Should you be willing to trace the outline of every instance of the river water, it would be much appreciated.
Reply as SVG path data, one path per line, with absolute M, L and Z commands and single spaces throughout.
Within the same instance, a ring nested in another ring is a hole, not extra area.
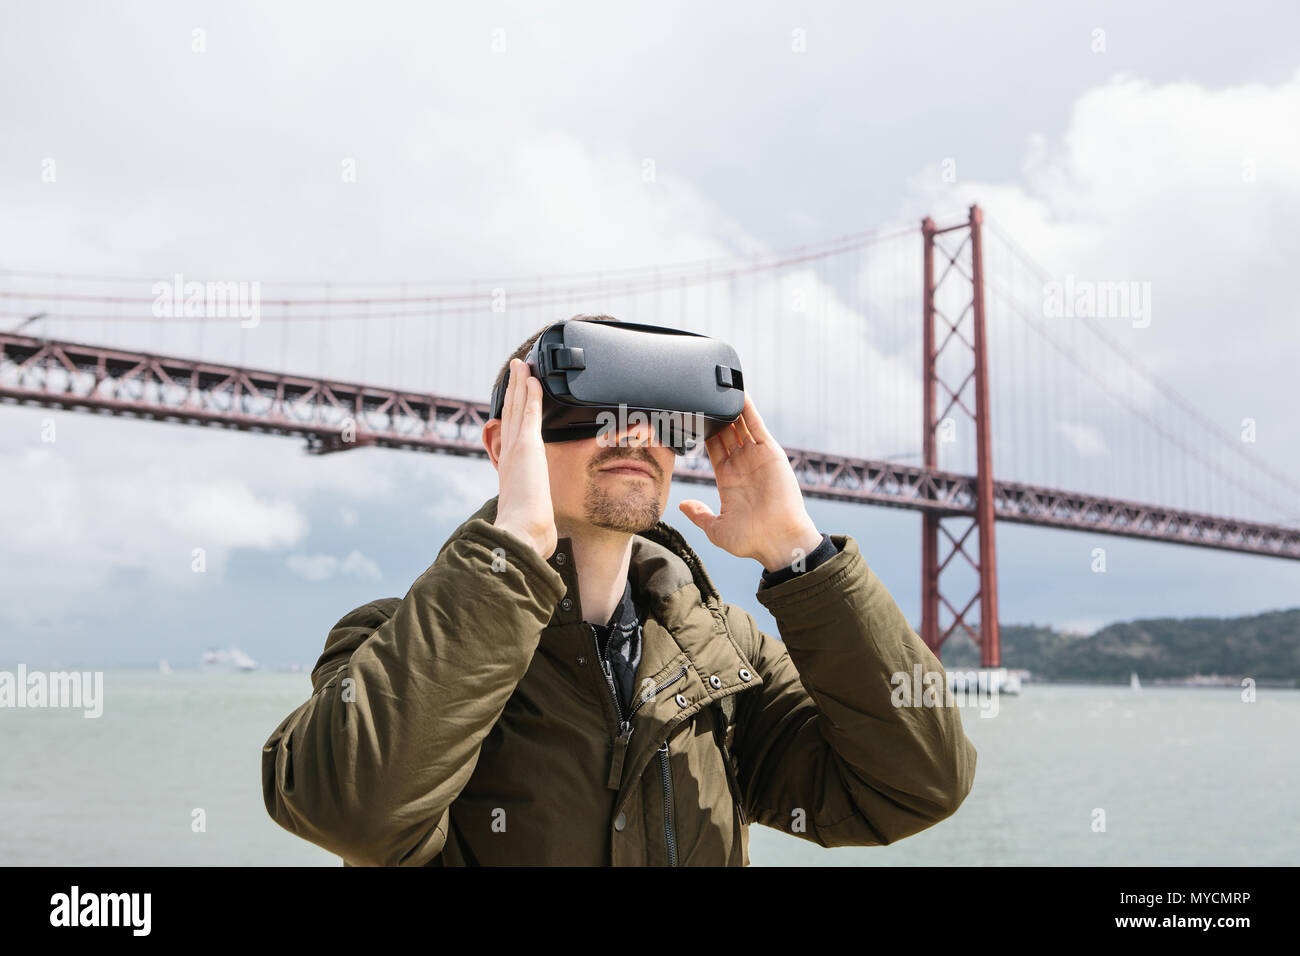
M 750 828 L 753 865 L 1294 865 L 1300 845 L 1300 691 L 1261 689 L 1250 704 L 1233 688 L 1145 689 L 1029 684 L 1019 698 L 1000 697 L 996 716 L 984 719 L 975 707 L 962 708 L 963 723 L 979 754 L 975 786 L 955 816 L 893 846 L 827 849 L 761 826 Z M 281 830 L 265 813 L 260 790 L 260 748 L 275 726 L 310 695 L 310 679 L 303 673 L 214 674 L 194 672 L 109 671 L 104 676 L 103 714 L 87 720 L 80 710 L 0 708 L 0 865 L 339 865 L 339 859 Z M 205 830 L 194 832 L 194 810 L 203 810 Z

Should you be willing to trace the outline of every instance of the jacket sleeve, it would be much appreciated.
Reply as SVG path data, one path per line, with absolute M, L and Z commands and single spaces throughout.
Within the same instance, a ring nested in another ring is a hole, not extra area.
M 770 587 L 812 570 L 838 553 L 838 549 L 829 534 L 823 533 L 821 543 L 805 556 L 805 568 L 797 569 L 792 564 L 772 572 L 763 571 L 760 580 L 760 587 L 766 586 Z
M 864 561 L 852 536 L 834 535 L 840 552 L 814 570 L 774 586 L 760 586 L 757 597 L 776 619 L 784 644 L 759 630 L 752 616 L 731 604 L 725 606 L 733 634 L 747 635 L 746 649 L 763 682 L 754 693 L 740 696 L 734 749 L 746 811 L 752 820 L 826 846 L 891 844 L 953 815 L 972 787 L 977 757 L 954 705 L 943 706 L 943 666 L 909 625 L 899 606 Z M 922 674 L 938 672 L 937 706 L 895 706 L 895 688 L 904 674 L 910 688 L 918 664 Z
M 351 865 L 424 865 L 440 853 L 446 841 L 450 806 L 472 775 L 481 746 L 526 671 L 564 587 L 562 577 L 523 540 L 476 517 L 444 545 L 433 565 L 417 579 L 403 599 L 372 603 L 349 613 L 330 631 L 323 654 L 312 674 L 314 695 L 280 724 L 262 748 L 262 782 L 266 810 L 283 828 L 338 855 Z

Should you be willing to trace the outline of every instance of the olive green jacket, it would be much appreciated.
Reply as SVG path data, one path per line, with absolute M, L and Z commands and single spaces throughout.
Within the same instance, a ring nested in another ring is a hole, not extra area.
M 262 750 L 265 808 L 281 826 L 356 865 L 748 865 L 748 824 L 761 823 L 825 846 L 890 844 L 954 814 L 972 786 L 977 758 L 954 706 L 894 706 L 892 675 L 942 670 L 848 535 L 831 535 L 841 553 L 802 575 L 758 590 L 757 599 L 777 620 L 783 643 L 761 632 L 748 612 L 722 601 L 698 558 L 679 533 L 663 522 L 633 538 L 629 576 L 646 603 L 642 655 L 630 720 L 624 722 L 581 607 L 569 538 L 546 560 L 516 536 L 494 526 L 496 497 L 457 529 L 403 599 L 381 599 L 350 612 L 332 629 L 312 676 L 314 694 L 275 729 Z M 717 700 L 735 694 L 734 727 L 723 729 Z

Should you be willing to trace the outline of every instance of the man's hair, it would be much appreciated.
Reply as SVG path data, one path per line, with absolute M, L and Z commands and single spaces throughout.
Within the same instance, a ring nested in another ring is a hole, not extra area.
M 494 392 L 496 387 L 507 381 L 510 361 L 516 359 L 524 360 L 534 344 L 544 331 L 555 323 L 551 322 L 541 328 L 534 333 L 517 348 L 501 367 L 494 383 Z M 572 316 L 570 321 L 611 322 L 619 322 L 620 320 L 606 314 L 594 315 L 580 315 Z

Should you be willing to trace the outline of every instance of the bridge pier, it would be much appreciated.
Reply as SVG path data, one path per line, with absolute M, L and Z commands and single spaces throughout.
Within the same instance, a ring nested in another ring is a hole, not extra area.
M 955 407 L 975 422 L 976 464 L 973 508 L 969 516 L 923 512 L 922 524 L 921 638 L 938 657 L 945 639 L 960 626 L 979 644 L 982 668 L 1001 667 L 998 617 L 995 530 L 995 508 L 983 281 L 982 210 L 973 204 L 966 222 L 940 229 L 929 216 L 923 220 L 923 452 L 925 469 L 938 469 L 936 434 Z M 972 566 L 979 580 L 975 593 L 959 608 L 947 599 L 941 587 L 941 576 L 958 553 Z M 971 372 L 954 388 L 939 376 L 937 359 L 949 344 L 961 343 L 970 355 Z M 955 276 L 968 280 L 970 288 L 968 305 L 952 320 L 936 306 L 936 290 Z M 938 236 L 965 230 L 966 237 L 951 255 L 937 240 Z M 981 607 L 978 633 L 966 619 L 976 601 Z M 964 546 L 972 532 L 977 534 L 978 557 L 973 559 Z M 970 276 L 966 276 L 958 262 L 968 245 L 970 249 Z M 940 605 L 952 613 L 953 621 L 940 632 Z M 948 402 L 941 412 L 937 407 L 937 386 L 948 393 Z M 968 313 L 971 317 L 972 335 L 969 341 L 962 333 L 962 324 Z M 950 532 L 946 524 L 968 522 L 959 537 Z M 973 410 L 963 399 L 967 384 L 973 384 Z M 936 277 L 936 249 L 946 260 L 942 273 Z M 940 559 L 940 533 L 951 546 L 946 556 Z M 938 342 L 936 323 L 942 321 L 947 331 Z

